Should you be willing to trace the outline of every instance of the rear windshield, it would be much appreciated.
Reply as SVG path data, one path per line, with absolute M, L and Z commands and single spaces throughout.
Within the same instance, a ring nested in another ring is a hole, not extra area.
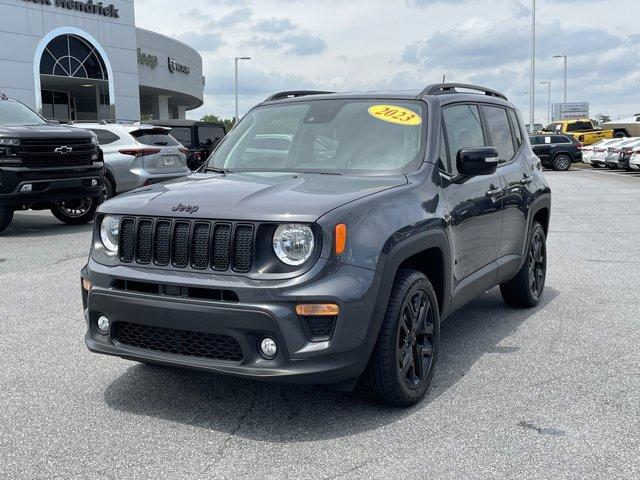
M 170 135 L 174 138 L 184 146 L 186 147 L 190 147 L 192 142 L 191 139 L 191 129 L 184 127 L 175 127 L 171 129 Z
M 130 133 L 138 143 L 151 146 L 176 146 L 180 144 L 165 130 L 157 130 L 137 130 Z
M 199 144 L 203 146 L 214 146 L 218 144 L 222 139 L 225 135 L 224 129 L 222 127 L 214 126 L 200 126 L 197 128 L 198 138 Z
M 7 126 L 41 125 L 46 124 L 45 120 L 23 104 L 14 100 L 0 100 L 0 125 Z
M 333 99 L 286 103 L 255 108 L 229 133 L 209 161 L 208 166 L 236 171 L 347 173 L 362 175 L 372 175 L 388 173 L 406 173 L 417 169 L 424 154 L 426 134 L 426 104 L 417 101 Z

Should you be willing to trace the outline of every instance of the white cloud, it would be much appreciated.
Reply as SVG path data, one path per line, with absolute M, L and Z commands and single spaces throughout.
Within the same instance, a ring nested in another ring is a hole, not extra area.
M 530 23 L 530 0 L 354 0 L 347 2 L 336 0 L 203 0 L 193 7 L 191 2 L 183 7 L 171 0 L 136 0 L 137 25 L 179 38 L 199 49 L 203 55 L 208 85 L 205 106 L 190 115 L 206 113 L 228 116 L 233 114 L 233 56 L 251 56 L 253 61 L 241 63 L 241 110 L 246 110 L 275 90 L 310 88 L 338 90 L 419 89 L 428 83 L 439 81 L 445 72 L 450 80 L 473 81 L 506 91 L 514 101 L 526 110 L 528 102 L 523 92 L 529 89 Z M 640 23 L 640 2 L 632 0 L 538 0 L 538 80 L 551 80 L 553 84 L 553 101 L 559 101 L 562 77 L 561 61 L 550 58 L 555 54 L 567 53 L 569 57 L 569 98 L 591 102 L 594 110 L 617 116 L 631 114 L 640 109 Z M 539 118 L 546 110 L 545 88 L 537 83 Z M 164 14 L 169 10 L 178 11 L 180 22 Z

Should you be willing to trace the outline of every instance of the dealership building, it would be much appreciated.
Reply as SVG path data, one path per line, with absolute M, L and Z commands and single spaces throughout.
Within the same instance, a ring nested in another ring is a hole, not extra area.
M 134 0 L 0 0 L 0 92 L 25 103 L 49 119 L 62 121 L 98 121 L 103 120 L 136 121 L 142 118 L 167 119 L 185 119 L 185 112 L 203 105 L 204 81 L 201 56 L 188 45 L 166 36 L 135 27 Z

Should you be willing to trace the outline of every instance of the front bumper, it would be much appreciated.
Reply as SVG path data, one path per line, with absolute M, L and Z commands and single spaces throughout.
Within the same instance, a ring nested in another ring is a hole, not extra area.
M 91 292 L 83 295 L 87 325 L 86 344 L 92 352 L 118 356 L 128 359 L 192 368 L 248 378 L 288 383 L 331 384 L 349 381 L 358 377 L 366 366 L 377 335 L 374 311 L 377 298 L 377 277 L 373 271 L 322 260 L 309 273 L 290 280 L 261 282 L 236 276 L 158 272 L 132 267 L 106 267 L 91 261 L 82 274 L 94 284 Z M 181 331 L 220 335 L 234 339 L 242 350 L 242 359 L 230 361 L 163 351 L 119 341 L 115 325 L 119 322 L 159 328 L 164 332 Z M 221 288 L 234 291 L 239 301 L 217 301 L 116 290 L 113 280 L 121 278 L 186 288 Z M 335 321 L 331 338 L 323 341 L 311 341 L 303 320 L 295 312 L 296 303 L 336 302 L 340 307 L 340 314 Z M 265 336 L 275 338 L 279 352 L 273 360 L 266 360 L 259 353 L 258 345 Z M 112 321 L 109 335 L 101 335 L 97 328 L 97 320 L 103 314 Z
M 104 167 L 102 163 L 96 163 L 92 167 L 78 168 L 36 169 L 30 169 L 22 167 L 4 167 L 0 169 L 0 206 L 18 207 L 26 205 L 76 199 L 90 197 L 102 197 Z M 21 192 L 22 187 L 27 184 L 32 184 L 32 192 Z M 98 185 L 91 186 L 92 180 L 97 180 Z

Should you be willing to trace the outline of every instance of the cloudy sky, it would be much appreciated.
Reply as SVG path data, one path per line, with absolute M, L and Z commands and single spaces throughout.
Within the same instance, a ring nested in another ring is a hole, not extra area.
M 203 57 L 207 80 L 205 105 L 188 116 L 196 118 L 205 113 L 233 116 L 233 56 L 250 56 L 254 60 L 241 63 L 240 90 L 240 108 L 242 113 L 274 91 L 308 88 L 337 91 L 396 89 L 417 89 L 429 83 L 440 81 L 444 73 L 449 81 L 478 83 L 506 92 L 528 118 L 531 0 L 206 0 L 177 2 L 173 0 L 136 0 L 136 25 L 182 40 L 199 50 Z M 556 54 L 568 54 L 568 101 L 590 101 L 592 115 L 604 113 L 616 118 L 640 112 L 640 0 L 537 0 L 537 38 L 536 121 L 546 122 L 547 87 L 538 83 L 543 80 L 552 81 L 552 101 L 562 101 L 562 60 L 551 58 Z

